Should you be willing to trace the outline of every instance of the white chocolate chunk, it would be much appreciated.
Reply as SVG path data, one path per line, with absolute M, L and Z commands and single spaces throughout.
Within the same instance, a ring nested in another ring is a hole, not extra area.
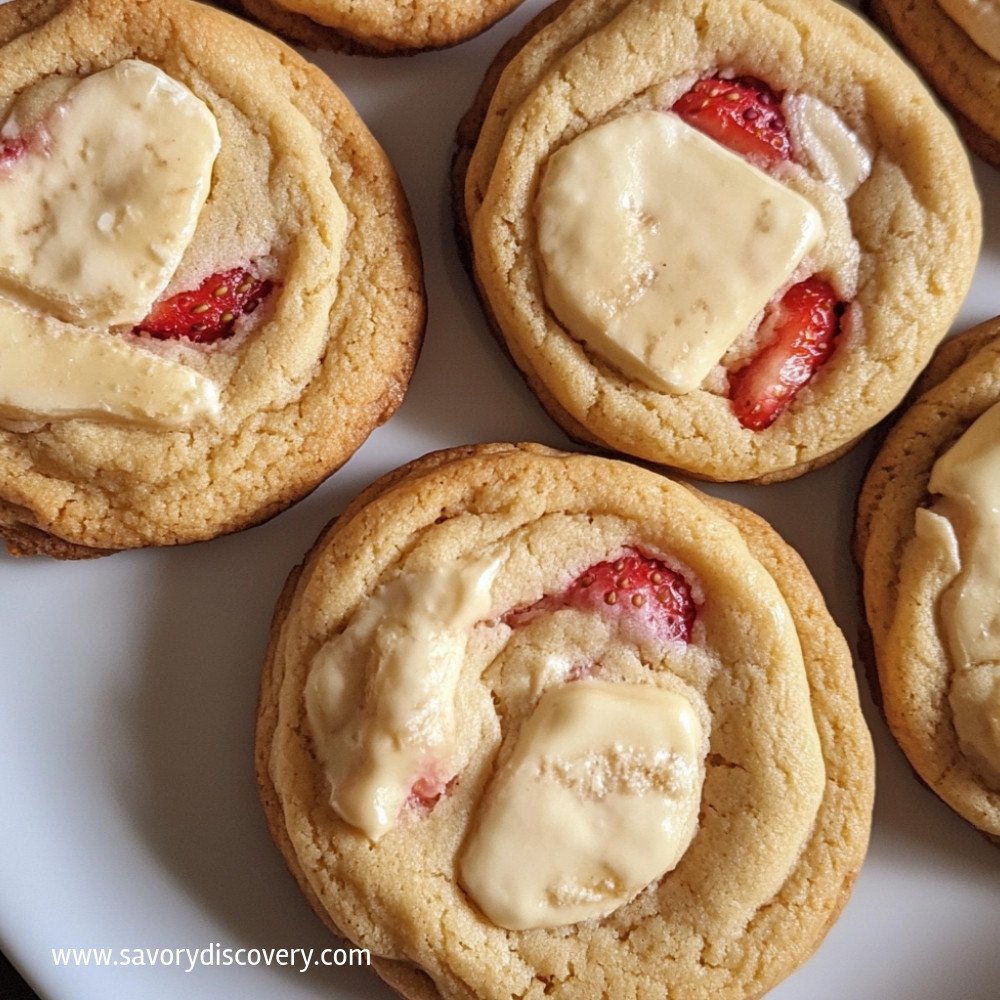
M 490 609 L 490 589 L 500 561 L 483 559 L 416 574 L 405 574 L 380 587 L 358 610 L 344 631 L 327 642 L 314 658 L 304 694 L 311 731 L 331 784 L 331 805 L 345 821 L 376 842 L 393 826 L 415 783 L 432 771 L 439 777 L 454 775 L 456 696 L 469 630 Z
M 9 420 L 82 418 L 119 420 L 159 428 L 183 428 L 200 419 L 217 417 L 219 410 L 219 392 L 214 382 L 182 364 L 156 356 L 105 332 L 82 330 L 24 311 L 0 297 L 0 415 Z
M 796 159 L 812 167 L 822 180 L 828 183 L 844 198 L 850 197 L 870 174 L 872 163 L 871 153 L 837 113 L 822 101 L 808 94 L 789 94 L 784 98 L 783 106 L 795 147 Z
M 674 114 L 646 111 L 626 115 L 586 131 L 551 157 L 541 183 L 536 209 L 544 291 L 549 305 L 571 334 L 633 379 L 664 392 L 683 393 L 695 390 L 823 236 L 823 224 L 815 208 L 804 198 L 691 127 Z
M 65 321 L 86 324 L 134 324 L 143 319 L 168 283 L 190 241 L 210 188 L 213 165 L 221 144 L 218 128 L 210 109 L 187 88 L 150 64 L 128 59 L 82 80 L 60 95 L 58 102 L 40 101 L 28 90 L 15 104 L 3 130 L 8 139 L 35 133 L 27 151 L 0 170 L 0 293 Z
M 954 578 L 940 598 L 940 620 L 953 671 L 949 696 L 956 730 L 962 750 L 1000 779 L 1000 559 L 1000 403 L 985 411 L 934 464 L 928 489 L 940 497 L 931 511 L 918 510 L 917 529 L 924 541 L 933 541 L 955 570 Z
M 694 836 L 699 812 L 705 748 L 701 724 L 686 698 L 657 687 L 584 680 L 547 690 L 523 728 L 512 753 L 488 787 L 474 818 L 460 857 L 460 882 L 492 923 L 513 930 L 554 927 L 609 914 L 677 864 Z
M 995 60 L 1000 61 L 1000 0 L 939 0 L 939 4 L 945 12 L 966 34 L 977 47 Z

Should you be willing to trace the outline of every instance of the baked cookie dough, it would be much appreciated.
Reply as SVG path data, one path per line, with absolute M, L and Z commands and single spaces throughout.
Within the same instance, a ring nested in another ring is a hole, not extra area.
M 869 8 L 876 21 L 891 34 L 949 107 L 971 149 L 1000 169 L 1000 7 L 995 0 L 901 0 L 871 0 Z
M 407 54 L 454 45 L 484 31 L 519 5 L 523 0 L 372 0 L 359 4 L 351 0 L 225 0 L 229 6 L 240 8 L 271 29 L 292 40 L 318 49 L 332 49 L 377 55 Z
M 755 0 L 735 17 L 730 3 L 561 0 L 500 53 L 459 132 L 455 169 L 459 222 L 485 309 L 506 348 L 547 410 L 574 438 L 709 479 L 767 481 L 793 477 L 837 457 L 899 402 L 946 332 L 969 286 L 981 238 L 980 208 L 967 157 L 953 128 L 914 75 L 865 22 L 838 5 Z
M 449 998 L 680 996 L 688 1000 L 759 997 L 812 954 L 844 904 L 866 851 L 873 794 L 873 759 L 848 650 L 801 559 L 756 515 L 629 464 L 529 445 L 477 445 L 427 456 L 373 484 L 330 526 L 287 584 L 276 612 L 262 683 L 257 728 L 257 780 L 272 835 L 308 899 L 330 928 L 374 952 L 377 971 L 407 998 Z
M 13 553 L 81 557 L 135 547 L 193 542 L 259 523 L 310 491 L 347 459 L 400 404 L 422 339 L 425 311 L 419 251 L 404 194 L 389 161 L 331 80 L 268 34 L 219 11 L 185 0 L 14 0 L 0 8 L 0 474 L 0 535 Z
M 917 773 L 950 807 L 989 836 L 1000 841 L 1000 678 L 996 606 L 1000 589 L 995 498 L 1000 467 L 997 426 L 1000 415 L 1000 318 L 980 325 L 944 345 L 922 384 L 923 393 L 899 418 L 873 462 L 860 495 L 855 550 L 863 572 L 864 596 L 885 715 L 891 730 Z

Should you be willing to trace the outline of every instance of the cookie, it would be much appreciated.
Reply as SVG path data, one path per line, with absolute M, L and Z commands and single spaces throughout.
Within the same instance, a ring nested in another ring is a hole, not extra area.
M 360 4 L 347 0 L 229 0 L 229 5 L 239 8 L 272 30 L 291 40 L 319 49 L 332 49 L 374 55 L 411 54 L 425 50 L 452 46 L 485 30 L 516 8 L 523 0 L 381 0 Z
M 460 224 L 484 307 L 509 353 L 547 410 L 574 438 L 709 479 L 759 482 L 790 478 L 837 457 L 898 403 L 946 332 L 968 288 L 981 240 L 980 206 L 961 140 L 919 81 L 863 21 L 838 5 L 757 0 L 735 17 L 729 3 L 567 0 L 552 7 L 501 54 L 459 131 L 455 170 Z
M 869 6 L 874 19 L 891 34 L 948 106 L 971 149 L 994 166 L 1000 168 L 1000 14 L 991 0 L 947 0 L 942 5 L 933 0 L 872 0 Z
M 404 193 L 387 158 L 339 90 L 325 76 L 269 35 L 225 13 L 185 0 L 151 0 L 140 5 L 92 0 L 15 0 L 0 9 L 0 353 L 0 533 L 13 553 L 81 557 L 135 547 L 193 542 L 260 523 L 310 491 L 346 460 L 401 403 L 419 348 L 426 316 L 419 250 Z
M 525 445 L 495 444 L 431 454 L 378 481 L 345 510 L 288 581 L 275 615 L 258 708 L 256 772 L 271 833 L 307 898 L 331 929 L 372 950 L 378 972 L 407 998 L 489 998 L 548 994 L 584 1000 L 598 995 L 757 998 L 811 955 L 843 906 L 866 851 L 873 794 L 873 760 L 848 650 L 802 560 L 757 516 L 630 464 Z
M 996 618 L 997 575 L 992 566 L 998 552 L 990 533 L 998 531 L 993 500 L 997 470 L 996 424 L 1000 414 L 1000 318 L 981 325 L 945 344 L 922 386 L 924 391 L 900 416 L 873 462 L 860 495 L 855 547 L 863 575 L 864 598 L 885 716 L 891 730 L 919 777 L 953 809 L 989 836 L 1000 841 L 1000 669 L 993 651 L 1000 631 Z

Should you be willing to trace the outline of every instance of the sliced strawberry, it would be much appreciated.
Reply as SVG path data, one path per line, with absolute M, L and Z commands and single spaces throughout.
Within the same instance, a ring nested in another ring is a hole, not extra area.
M 15 134 L 3 135 L 0 129 L 0 173 L 7 171 L 28 154 L 43 155 L 50 151 L 52 139 L 44 116 Z M 8 128 L 9 121 L 2 126 L 4 130 Z
M 155 305 L 149 315 L 133 331 L 160 339 L 185 338 L 198 343 L 210 343 L 232 336 L 237 318 L 254 311 L 273 289 L 274 282 L 258 277 L 246 268 L 239 267 L 212 275 L 204 280 L 197 289 L 181 292 Z
M 11 168 L 20 160 L 29 153 L 44 153 L 48 148 L 49 137 L 47 130 L 42 127 L 37 127 L 31 130 L 9 138 L 0 137 L 0 175 Z
M 571 682 L 596 676 L 599 668 L 599 664 L 593 662 L 574 664 L 566 675 L 566 681 Z
M 814 277 L 791 287 L 764 321 L 765 330 L 770 329 L 773 339 L 744 367 L 730 375 L 731 400 L 734 412 L 742 425 L 750 430 L 761 430 L 771 425 L 831 354 L 839 328 L 839 317 L 843 310 L 831 285 Z
M 21 157 L 27 150 L 28 144 L 23 137 L 19 137 L 9 139 L 0 137 L 0 169 L 1 169 L 11 164 Z
M 634 549 L 627 549 L 619 559 L 596 564 L 588 568 L 560 594 L 546 596 L 528 608 L 512 610 L 503 619 L 511 628 L 523 625 L 542 615 L 568 608 L 592 612 L 616 622 L 631 638 L 689 642 L 696 611 L 690 588 L 685 579 L 662 562 L 642 555 Z
M 768 166 L 792 158 L 792 148 L 788 128 L 780 108 L 780 97 L 764 83 L 751 77 L 741 77 L 729 80 L 711 76 L 701 80 L 674 104 L 672 110 L 688 123 L 737 153 L 749 157 L 762 159 Z
M 429 814 L 440 799 L 450 791 L 456 779 L 445 780 L 433 771 L 419 777 L 413 784 L 406 802 L 407 807 L 413 810 L 421 816 Z

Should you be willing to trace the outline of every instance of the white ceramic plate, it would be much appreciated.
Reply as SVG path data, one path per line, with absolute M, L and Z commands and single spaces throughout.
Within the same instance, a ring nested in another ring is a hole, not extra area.
M 329 518 L 374 477 L 433 448 L 475 441 L 533 439 L 557 446 L 568 442 L 543 413 L 490 336 L 456 253 L 449 210 L 448 175 L 453 131 L 493 53 L 543 2 L 528 0 L 519 11 L 486 35 L 450 51 L 394 60 L 315 57 L 351 97 L 398 167 L 414 208 L 425 257 L 430 308 L 426 345 L 405 405 L 331 481 L 298 506 L 258 529 L 190 548 L 133 553 L 81 564 L 0 558 L 0 944 L 45 1000 L 172 1000 L 181 995 L 201 998 L 387 1000 L 392 994 L 369 972 L 333 969 L 122 967 L 56 968 L 52 948 L 327 948 L 332 940 L 303 901 L 268 838 L 255 795 L 251 750 L 257 680 L 272 608 L 285 577 Z M 776 1000 L 942 1000 L 994 1000 L 1000 993 L 1000 951 L 995 940 L 1000 897 L 1000 854 L 916 782 L 875 711 L 861 679 L 878 753 L 878 797 L 871 851 L 848 907 L 814 958 L 770 995 Z M 854 498 L 869 449 L 864 445 L 834 466 L 786 485 L 712 490 L 760 511 L 804 554 L 852 645 L 858 634 L 856 579 L 848 548 Z M 1000 173 L 976 164 L 986 208 L 987 241 L 974 288 L 957 330 L 1000 313 Z

